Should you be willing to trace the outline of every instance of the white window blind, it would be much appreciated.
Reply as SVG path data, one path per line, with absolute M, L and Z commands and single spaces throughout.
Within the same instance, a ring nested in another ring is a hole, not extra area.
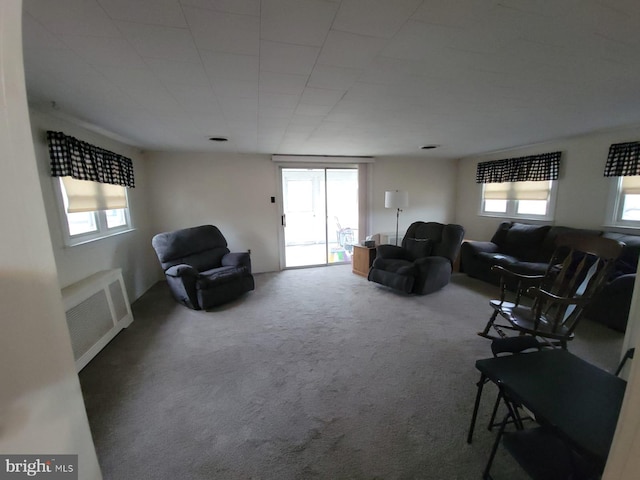
M 624 195 L 636 195 L 640 194 L 640 176 L 622 176 L 621 190 Z
M 484 184 L 484 200 L 547 200 L 549 196 L 550 186 L 550 181 L 524 181 L 520 182 L 513 182 L 491 183 Z
M 123 209 L 127 207 L 126 189 L 123 186 L 83 180 L 78 180 L 71 177 L 61 177 L 68 202 L 67 209 L 67 213 L 88 212 L 93 211 Z

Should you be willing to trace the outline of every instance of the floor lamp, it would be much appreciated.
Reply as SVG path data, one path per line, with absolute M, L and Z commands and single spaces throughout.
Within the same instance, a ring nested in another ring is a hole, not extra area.
M 408 192 L 406 191 L 392 190 L 394 191 L 385 191 L 385 208 L 397 208 L 396 219 L 396 226 L 395 245 L 398 246 L 398 230 L 399 214 L 402 208 L 406 208 L 408 205 Z

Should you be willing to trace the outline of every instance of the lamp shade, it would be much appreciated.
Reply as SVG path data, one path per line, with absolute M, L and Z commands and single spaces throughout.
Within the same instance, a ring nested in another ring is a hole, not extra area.
M 402 191 L 394 190 L 392 191 L 385 191 L 385 208 L 404 208 L 408 206 L 408 191 Z

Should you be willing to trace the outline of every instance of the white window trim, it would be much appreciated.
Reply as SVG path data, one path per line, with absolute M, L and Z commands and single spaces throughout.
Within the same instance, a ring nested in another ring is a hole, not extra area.
M 558 180 L 552 180 L 547 207 L 547 215 L 517 214 L 517 200 L 507 200 L 507 211 L 503 213 L 499 212 L 484 212 L 484 184 L 481 185 L 480 192 L 478 215 L 484 217 L 490 217 L 511 219 L 515 220 L 550 221 L 554 219 L 555 213 L 558 185 Z
M 610 177 L 609 182 L 609 193 L 607 205 L 606 216 L 603 227 L 611 227 L 619 229 L 632 229 L 636 230 L 640 229 L 640 221 L 622 220 L 622 196 L 621 187 L 623 177 Z
M 125 211 L 126 224 L 118 227 L 108 228 L 104 212 L 98 211 L 94 212 L 96 219 L 97 231 L 74 235 L 72 236 L 69 231 L 69 226 L 65 209 L 60 177 L 52 177 L 53 185 L 58 207 L 59 220 L 63 237 L 64 246 L 71 247 L 94 242 L 106 238 L 123 234 L 135 230 L 131 221 L 128 191 L 126 191 L 127 199 L 127 207 Z

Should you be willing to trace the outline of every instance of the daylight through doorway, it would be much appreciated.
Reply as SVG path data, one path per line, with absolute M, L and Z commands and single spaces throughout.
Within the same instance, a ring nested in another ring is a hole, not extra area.
M 285 268 L 322 265 L 351 262 L 353 245 L 358 240 L 358 170 L 353 168 L 282 168 L 283 214 L 282 220 L 284 244 Z

